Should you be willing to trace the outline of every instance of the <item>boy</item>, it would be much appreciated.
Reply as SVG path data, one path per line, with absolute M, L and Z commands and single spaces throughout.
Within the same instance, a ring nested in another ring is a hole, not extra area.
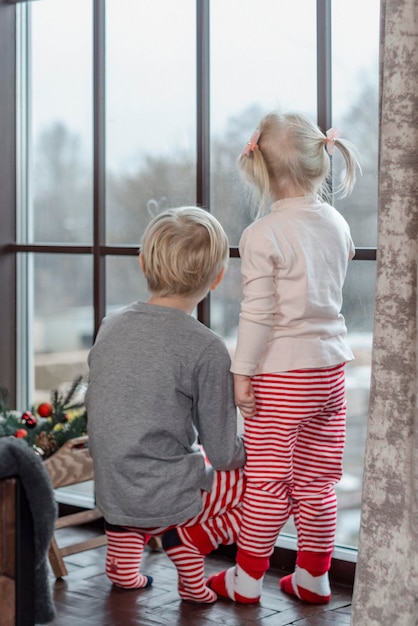
M 217 595 L 204 584 L 204 556 L 221 544 L 236 542 L 240 522 L 243 479 L 242 467 L 245 462 L 244 442 L 238 433 L 229 355 L 222 340 L 190 315 L 198 303 L 222 281 L 228 258 L 228 239 L 219 222 L 205 210 L 193 207 L 166 210 L 152 220 L 144 233 L 139 261 L 151 295 L 147 302 L 136 302 L 105 319 L 89 356 L 90 375 L 86 401 L 88 416 L 89 444 L 94 464 L 97 504 L 104 516 L 108 540 L 106 574 L 115 585 L 128 589 L 148 587 L 153 578 L 138 573 L 144 545 L 151 535 L 162 534 L 163 548 L 177 567 L 179 596 L 185 600 L 208 603 L 216 600 Z M 203 447 L 196 445 L 197 435 Z

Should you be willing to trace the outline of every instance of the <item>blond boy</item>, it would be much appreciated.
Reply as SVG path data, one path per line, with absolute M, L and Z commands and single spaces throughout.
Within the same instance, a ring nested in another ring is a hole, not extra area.
M 204 582 L 204 556 L 219 545 L 235 542 L 239 529 L 243 483 L 242 467 L 245 462 L 243 440 L 237 433 L 236 410 L 229 356 L 223 340 L 191 316 L 198 303 L 222 281 L 228 258 L 228 240 L 219 222 L 205 210 L 193 207 L 166 210 L 151 221 L 143 236 L 139 263 L 147 281 L 150 297 L 147 302 L 135 302 L 104 320 L 89 356 L 90 375 L 87 399 L 90 448 L 94 463 L 97 504 L 105 517 L 108 540 L 106 573 L 115 585 L 128 589 L 148 587 L 153 579 L 138 572 L 144 546 L 150 535 L 161 534 L 165 551 L 177 567 L 179 578 L 178 590 L 182 599 L 198 602 L 213 602 L 217 596 Z

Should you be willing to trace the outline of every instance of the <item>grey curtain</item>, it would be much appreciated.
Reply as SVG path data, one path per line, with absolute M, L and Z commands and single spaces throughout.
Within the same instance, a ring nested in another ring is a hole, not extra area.
M 417 298 L 418 231 L 418 6 L 416 0 L 381 0 L 380 79 L 380 121 L 378 248 L 376 297 L 370 406 L 366 447 L 359 549 L 352 608 L 352 626 L 416 626 L 418 622 L 418 459 L 417 358 L 418 313 Z

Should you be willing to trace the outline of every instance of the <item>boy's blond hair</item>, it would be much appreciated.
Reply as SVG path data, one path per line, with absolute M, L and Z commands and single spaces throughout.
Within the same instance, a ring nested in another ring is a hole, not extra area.
M 144 232 L 141 246 L 144 274 L 147 281 L 149 291 L 154 295 L 164 296 L 179 295 L 205 295 L 227 264 L 228 260 L 229 246 L 227 235 L 218 220 L 204 209 L 189 206 L 166 210 L 152 219 Z

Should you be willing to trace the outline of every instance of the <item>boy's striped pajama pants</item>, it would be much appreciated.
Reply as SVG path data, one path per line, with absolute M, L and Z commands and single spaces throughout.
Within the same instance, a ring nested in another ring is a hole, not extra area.
M 215 549 L 221 544 L 228 545 L 236 542 L 240 527 L 244 486 L 244 475 L 242 469 L 227 471 L 215 471 L 211 493 L 202 491 L 202 509 L 200 513 L 183 524 L 175 527 L 182 544 L 167 548 L 167 553 L 176 565 L 179 573 L 179 591 L 182 598 L 200 601 L 214 601 L 203 598 L 209 594 L 214 594 L 204 584 L 204 555 Z M 174 527 L 146 529 L 119 527 L 106 524 L 107 541 L 106 574 L 115 585 L 131 589 L 148 586 L 149 582 L 147 577 L 139 572 L 144 546 L 152 535 L 164 535 Z

